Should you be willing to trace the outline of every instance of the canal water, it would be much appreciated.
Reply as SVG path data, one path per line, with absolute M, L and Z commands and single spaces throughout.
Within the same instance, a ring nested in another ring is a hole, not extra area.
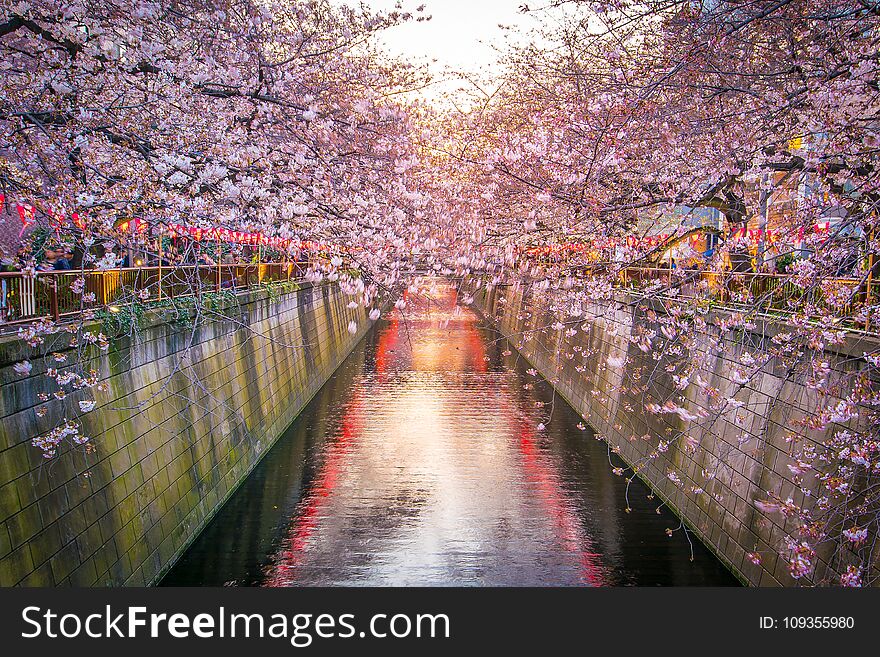
M 377 324 L 167 575 L 163 585 L 305 586 L 326 585 L 736 585 L 736 580 L 713 555 L 692 536 L 693 548 L 681 530 L 668 537 L 665 529 L 679 527 L 679 520 L 648 497 L 650 491 L 637 481 L 628 490 L 632 513 L 625 513 L 624 478 L 612 475 L 607 446 L 579 427 L 580 417 L 528 368 L 501 336 L 483 326 L 477 314 L 456 304 L 455 290 L 436 281 L 422 280 L 422 294 L 408 294 L 408 307 Z

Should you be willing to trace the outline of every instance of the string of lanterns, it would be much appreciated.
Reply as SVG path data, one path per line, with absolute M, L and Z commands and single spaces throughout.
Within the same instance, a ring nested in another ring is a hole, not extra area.
M 732 230 L 728 239 L 735 240 L 746 240 L 752 242 L 756 242 L 762 239 L 772 243 L 783 237 L 791 237 L 790 231 L 783 231 L 779 229 L 748 229 L 745 227 L 739 227 Z M 814 225 L 812 231 L 815 234 L 820 234 L 824 235 L 830 233 L 830 222 L 824 221 Z M 803 240 L 807 232 L 804 226 L 799 226 L 797 234 L 797 241 Z
M 158 231 L 173 238 L 186 237 L 197 241 L 208 240 L 255 246 L 263 246 L 286 250 L 294 246 L 303 251 L 346 251 L 346 248 L 317 241 L 296 241 L 292 239 L 266 235 L 260 232 L 256 233 L 232 230 L 218 227 L 205 228 L 189 226 L 177 223 L 157 225 Z M 22 225 L 19 235 L 20 238 L 27 228 L 35 223 L 37 208 L 30 203 L 16 203 L 14 207 Z M 121 232 L 145 233 L 149 227 L 149 223 L 140 217 L 117 222 L 115 227 Z M 66 215 L 51 210 L 45 212 L 52 230 L 60 230 L 66 222 Z M 86 218 L 75 212 L 70 214 L 70 222 L 78 229 L 85 230 L 88 224 Z M 4 210 L 6 203 L 6 196 L 0 192 L 0 214 Z
M 288 249 L 294 246 L 302 251 L 347 251 L 345 248 L 327 243 L 314 241 L 296 241 L 292 239 L 266 235 L 262 233 L 252 233 L 232 230 L 218 227 L 206 228 L 193 227 L 180 224 L 167 224 L 168 235 L 172 237 L 188 237 L 197 241 L 207 240 L 255 246 L 266 246 L 279 249 Z M 132 229 L 136 231 L 145 231 L 145 221 L 132 219 Z M 130 227 L 121 225 L 120 229 L 126 230 Z M 138 224 L 133 222 L 143 222 Z
M 209 240 L 257 246 L 269 246 L 275 248 L 288 249 L 294 241 L 274 236 L 270 236 L 260 233 L 250 233 L 220 228 L 210 228 L 206 229 L 178 224 L 168 224 L 168 231 L 171 237 L 188 237 L 198 241 L 205 239 Z
M 529 248 L 523 251 L 528 255 L 546 255 L 565 252 L 576 253 L 599 250 L 621 246 L 636 248 L 641 246 L 650 247 L 656 247 L 670 237 L 669 232 L 655 235 L 643 237 L 632 235 L 621 238 L 615 238 L 605 237 L 583 242 L 574 242 L 556 245 L 547 245 Z
M 174 223 L 166 225 L 170 237 L 187 237 L 200 241 L 204 239 L 256 246 L 267 246 L 279 249 L 289 249 L 294 243 L 293 239 L 256 233 L 237 231 L 219 227 L 203 228 Z M 654 248 L 664 243 L 671 237 L 671 232 L 646 236 L 629 235 L 623 238 L 598 238 L 591 241 L 533 247 L 523 250 L 525 254 L 534 256 L 592 251 L 625 246 L 631 248 Z M 773 243 L 782 237 L 783 231 L 776 229 L 750 229 L 744 226 L 731 229 L 728 239 L 738 243 L 746 242 L 756 243 L 762 240 Z M 19 238 L 29 226 L 35 223 L 36 207 L 27 203 L 17 203 L 15 207 L 22 224 Z M 140 218 L 117 222 L 116 227 L 122 232 L 130 231 L 137 233 L 146 232 L 149 223 Z M 346 250 L 345 248 L 312 241 L 297 242 L 298 249 L 314 251 Z M 63 214 L 48 209 L 46 213 L 51 227 L 56 230 L 62 228 L 65 218 Z M 75 212 L 70 214 L 73 225 L 83 231 L 87 225 L 85 219 Z M 830 222 L 825 221 L 813 225 L 813 233 L 826 234 L 830 231 Z M 693 234 L 690 239 L 695 248 L 704 235 Z M 799 226 L 797 240 L 803 240 L 806 232 L 804 226 Z M 0 192 L 0 214 L 5 207 L 5 195 Z
M 640 248 L 656 248 L 674 236 L 671 232 L 641 237 L 632 235 L 619 238 L 605 237 L 587 241 L 553 245 L 546 245 L 527 248 L 522 251 L 526 255 L 537 256 L 568 253 L 570 254 L 587 252 L 619 247 Z M 791 238 L 791 232 L 778 229 L 750 229 L 746 227 L 738 227 L 731 230 L 727 240 L 738 243 L 750 243 L 755 244 L 763 240 L 772 244 L 786 237 Z M 826 235 L 830 232 L 830 222 L 820 222 L 813 226 L 812 233 Z M 689 238 L 693 247 L 697 249 L 705 234 L 695 233 Z M 809 232 L 801 225 L 797 232 L 796 241 L 802 241 Z

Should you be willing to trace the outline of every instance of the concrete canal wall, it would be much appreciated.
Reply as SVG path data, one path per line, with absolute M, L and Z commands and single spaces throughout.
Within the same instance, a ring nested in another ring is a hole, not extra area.
M 0 343 L 0 585 L 78 586 L 149 585 L 160 578 L 360 340 L 371 324 L 362 309 L 348 309 L 349 299 L 335 286 L 304 286 L 297 291 L 269 295 L 266 291 L 245 293 L 224 301 L 223 318 L 213 317 L 193 329 L 167 318 L 150 317 L 135 341 L 125 338 L 113 341 L 107 354 L 94 349 L 90 365 L 110 389 L 96 396 L 100 407 L 82 416 L 83 432 L 92 438 L 87 448 L 72 448 L 47 461 L 31 443 L 32 436 L 51 430 L 62 419 L 76 414 L 78 395 L 47 403 L 49 414 L 38 418 L 39 394 L 58 390 L 45 374 L 47 365 L 37 352 L 69 354 L 69 334 L 50 335 L 44 345 L 33 349 L 14 337 Z M 27 358 L 35 365 L 28 377 L 13 372 L 13 364 Z M 355 335 L 347 330 L 352 319 L 359 324 Z
M 711 410 L 711 399 L 696 385 L 679 392 L 665 364 L 640 350 L 633 339 L 642 327 L 656 330 L 658 325 L 646 326 L 645 316 L 628 297 L 585 304 L 574 336 L 554 327 L 558 316 L 550 310 L 552 292 L 535 295 L 515 287 L 487 288 L 476 295 L 476 305 L 556 389 L 645 481 L 744 582 L 755 586 L 793 585 L 786 560 L 776 557 L 789 528 L 780 513 L 764 514 L 755 508 L 755 499 L 767 499 L 767 490 L 800 503 L 804 498 L 801 486 L 816 491 L 816 482 L 810 475 L 799 485 L 789 467 L 790 437 L 817 442 L 828 434 L 804 428 L 819 407 L 837 405 L 836 397 L 822 397 L 806 384 L 805 376 L 782 366 L 774 357 L 743 387 L 731 379 L 745 350 L 757 357 L 772 352 L 772 336 L 786 329 L 782 324 L 764 324 L 739 335 L 727 332 L 720 351 L 710 345 L 718 330 L 711 323 L 722 311 L 711 312 L 705 333 L 692 336 L 698 342 L 697 352 L 705 354 L 707 385 L 744 403 L 735 415 Z M 867 338 L 854 338 L 827 355 L 833 382 L 865 366 L 862 353 L 875 351 L 878 345 Z M 645 403 L 662 403 L 672 398 L 691 410 L 703 408 L 709 417 L 687 425 L 674 414 L 658 415 L 645 411 Z M 662 439 L 678 435 L 682 430 L 700 445 L 693 453 L 682 448 L 683 440 L 671 442 L 666 452 L 657 449 Z M 624 379 L 624 369 L 609 364 L 626 358 L 629 373 L 642 368 L 641 388 Z M 821 554 L 817 572 L 820 576 L 841 568 L 840 564 L 830 567 Z M 746 556 L 753 551 L 759 553 L 763 562 L 759 566 Z

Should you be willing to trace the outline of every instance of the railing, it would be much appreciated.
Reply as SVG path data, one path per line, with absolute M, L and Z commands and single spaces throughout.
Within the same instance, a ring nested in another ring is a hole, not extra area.
M 19 324 L 46 317 L 56 321 L 79 314 L 84 309 L 98 309 L 109 305 L 128 302 L 145 295 L 143 300 L 157 301 L 221 290 L 242 290 L 267 282 L 287 281 L 301 278 L 307 263 L 281 263 L 160 266 L 103 270 L 73 270 L 38 272 L 33 277 L 17 272 L 0 272 L 0 317 L 6 324 Z M 660 294 L 673 293 L 682 297 L 708 297 L 724 304 L 746 306 L 784 312 L 809 304 L 821 307 L 828 302 L 820 285 L 799 288 L 787 274 L 720 272 L 682 269 L 632 267 L 620 270 L 617 283 L 623 288 L 633 288 L 655 283 Z M 835 311 L 848 315 L 862 304 L 876 302 L 880 297 L 880 282 L 841 277 L 826 280 L 825 288 L 836 286 L 845 291 L 846 303 Z M 75 293 L 72 287 L 79 278 L 84 278 L 84 298 L 95 298 L 85 303 L 83 294 Z M 593 268 L 595 273 L 603 269 L 601 265 Z
M 804 288 L 796 284 L 791 275 L 770 273 L 721 272 L 662 268 L 629 268 L 619 271 L 619 285 L 624 288 L 636 288 L 652 283 L 658 284 L 658 294 L 672 293 L 680 297 L 707 297 L 721 304 L 759 309 L 784 313 L 811 306 L 817 310 L 828 309 L 844 318 L 851 317 L 864 304 L 876 303 L 880 297 L 880 281 L 843 277 L 817 279 Z
M 301 278 L 305 263 L 281 263 L 160 266 L 102 270 L 70 270 L 38 272 L 32 277 L 21 272 L 0 272 L 0 318 L 8 324 L 24 323 L 43 318 L 57 320 L 79 314 L 85 309 L 96 309 L 118 303 L 126 303 L 136 299 L 157 301 L 223 290 L 242 290 L 267 282 L 291 281 Z M 85 281 L 82 293 L 75 292 L 73 288 L 81 277 Z

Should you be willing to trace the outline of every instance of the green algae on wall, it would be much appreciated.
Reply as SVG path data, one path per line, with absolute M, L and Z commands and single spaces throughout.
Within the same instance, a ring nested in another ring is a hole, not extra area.
M 59 586 L 149 585 L 159 579 L 359 341 L 371 324 L 362 309 L 348 309 L 348 300 L 336 286 L 306 286 L 287 292 L 252 292 L 239 295 L 234 304 L 234 319 L 217 317 L 194 330 L 153 318 L 134 341 L 126 338 L 114 342 L 108 354 L 94 353 L 90 360 L 109 390 L 98 396 L 99 407 L 83 417 L 83 432 L 92 437 L 91 448 L 70 450 L 47 463 L 29 439 L 55 425 L 63 411 L 55 408 L 44 419 L 36 416 L 37 392 L 46 390 L 45 368 L 30 348 L 14 338 L 0 344 L 0 585 Z M 12 372 L 12 364 L 29 357 L 36 366 L 25 379 Z M 64 345 L 46 344 L 44 351 L 64 351 Z M 348 332 L 349 321 L 358 322 L 355 335 Z

